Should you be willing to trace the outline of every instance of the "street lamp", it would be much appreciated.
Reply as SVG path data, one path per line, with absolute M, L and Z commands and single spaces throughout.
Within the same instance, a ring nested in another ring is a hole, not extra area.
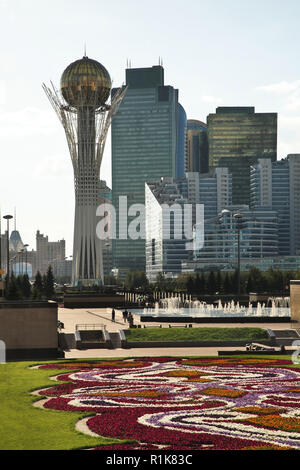
M 242 226 L 242 221 L 243 215 L 239 213 L 236 213 L 232 216 L 236 219 L 237 223 L 238 244 L 238 259 L 237 282 L 238 286 L 237 287 L 237 293 L 239 297 L 240 295 L 240 233 Z
M 242 221 L 243 217 L 242 213 L 232 211 L 227 209 L 223 209 L 220 214 L 220 219 L 226 214 L 232 214 L 232 217 L 236 220 L 237 238 L 238 244 L 237 249 L 238 247 L 238 252 L 237 259 L 238 257 L 237 268 L 237 295 L 240 296 L 240 283 L 241 285 L 240 278 L 240 257 L 241 259 L 240 252 L 241 252 L 240 245 L 240 232 L 243 227 Z
M 8 287 L 9 277 L 10 276 L 9 269 L 9 220 L 13 218 L 13 216 L 11 215 L 5 215 L 3 218 L 7 220 L 7 282 L 6 287 Z
M 27 247 L 30 245 L 26 244 L 24 245 L 25 259 L 25 273 L 27 276 Z

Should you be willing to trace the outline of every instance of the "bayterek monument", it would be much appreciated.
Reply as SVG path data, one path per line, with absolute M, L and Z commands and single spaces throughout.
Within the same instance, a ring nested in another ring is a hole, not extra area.
M 109 73 L 102 64 L 85 56 L 81 59 L 77 60 L 69 65 L 62 74 L 59 91 L 51 82 L 51 89 L 43 83 L 43 88 L 63 126 L 66 136 L 74 171 L 75 199 L 75 209 L 72 281 L 72 285 L 102 285 L 103 279 L 102 242 L 96 235 L 96 228 L 97 222 L 96 211 L 99 204 L 99 190 L 100 168 L 107 134 L 112 118 L 117 111 L 126 91 L 124 87 L 119 88 L 107 104 L 111 91 L 111 81 Z

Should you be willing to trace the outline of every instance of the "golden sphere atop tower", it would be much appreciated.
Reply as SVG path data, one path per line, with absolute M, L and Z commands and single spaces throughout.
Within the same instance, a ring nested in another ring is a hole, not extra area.
M 77 60 L 69 65 L 62 74 L 60 85 L 63 97 L 70 106 L 77 108 L 83 106 L 90 106 L 96 109 L 105 104 L 109 96 L 111 88 L 111 80 L 108 72 L 103 65 L 96 61 L 85 56 L 81 59 Z

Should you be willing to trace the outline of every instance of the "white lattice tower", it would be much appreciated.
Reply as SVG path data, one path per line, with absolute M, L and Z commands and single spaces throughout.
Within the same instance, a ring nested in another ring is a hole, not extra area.
M 96 212 L 99 202 L 99 184 L 100 170 L 107 134 L 112 118 L 116 113 L 127 90 L 125 87 L 117 89 L 112 98 L 110 105 L 105 105 L 98 109 L 90 103 L 86 106 L 75 108 L 67 106 L 61 94 L 51 82 L 51 89 L 43 83 L 43 88 L 48 98 L 60 120 L 64 128 L 74 170 L 75 204 L 72 281 L 73 285 L 83 284 L 88 285 L 103 283 L 102 243 L 96 234 L 96 227 L 97 223 Z

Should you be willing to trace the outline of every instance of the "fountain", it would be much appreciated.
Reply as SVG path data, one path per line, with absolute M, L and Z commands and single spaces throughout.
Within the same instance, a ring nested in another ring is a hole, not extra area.
M 266 319 L 269 321 L 275 321 L 275 319 L 280 317 L 282 321 L 290 321 L 290 317 L 289 298 L 269 298 L 267 304 L 271 303 L 270 308 L 263 303 L 258 302 L 256 308 L 249 302 L 248 306 L 243 306 L 233 300 L 223 304 L 220 298 L 216 304 L 208 304 L 205 302 L 197 300 L 192 300 L 191 296 L 174 296 L 169 293 L 155 301 L 154 308 L 145 307 L 143 310 L 135 309 L 134 313 L 141 316 L 141 321 L 149 321 L 149 316 L 155 321 L 162 321 L 165 319 L 176 321 L 192 321 L 192 319 L 214 319 L 221 318 L 228 321 L 231 319 L 235 321 L 241 320 L 248 321 L 252 319 Z

